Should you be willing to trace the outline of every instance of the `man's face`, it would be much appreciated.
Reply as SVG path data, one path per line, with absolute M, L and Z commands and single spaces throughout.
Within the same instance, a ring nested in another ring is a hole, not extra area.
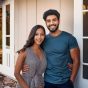
M 48 15 L 50 16 L 47 16 L 45 23 L 46 21 L 46 25 L 50 32 L 55 32 L 58 28 L 59 24 L 59 20 L 58 20 L 57 16 L 53 15 Z

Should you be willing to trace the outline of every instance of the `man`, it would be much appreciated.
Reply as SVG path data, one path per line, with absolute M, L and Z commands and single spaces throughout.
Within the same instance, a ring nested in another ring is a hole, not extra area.
M 80 53 L 78 45 L 76 40 L 75 37 L 74 37 L 70 34 L 66 32 L 59 30 L 60 16 L 59 12 L 56 10 L 51 9 L 49 10 L 45 12 L 44 11 L 43 18 L 50 33 L 46 36 L 46 41 L 45 39 L 44 47 L 43 47 L 46 54 L 47 62 L 47 66 L 44 76 L 45 84 L 45 88 L 74 88 L 73 84 L 77 74 L 80 62 Z M 73 64 L 72 66 L 72 70 L 69 69 L 68 64 L 68 63 L 72 63 Z
M 79 48 L 76 40 L 72 35 L 66 32 L 59 30 L 60 16 L 59 12 L 55 10 L 51 9 L 49 10 L 45 12 L 44 11 L 43 18 L 50 33 L 46 36 L 46 40 L 44 46 L 44 50 L 46 54 L 47 60 L 47 67 L 44 75 L 45 83 L 45 88 L 73 88 L 73 83 L 77 74 L 80 62 L 79 60 L 80 56 Z M 67 66 L 70 61 L 72 61 L 73 65 L 72 67 L 72 71 L 69 70 L 68 66 Z

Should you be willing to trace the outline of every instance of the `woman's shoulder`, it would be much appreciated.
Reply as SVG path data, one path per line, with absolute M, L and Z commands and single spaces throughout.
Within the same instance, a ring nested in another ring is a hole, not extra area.
M 19 56 L 22 57 L 26 57 L 26 51 L 20 51 Z
M 32 51 L 31 47 L 27 47 L 29 48 L 26 48 L 25 53 L 30 53 Z

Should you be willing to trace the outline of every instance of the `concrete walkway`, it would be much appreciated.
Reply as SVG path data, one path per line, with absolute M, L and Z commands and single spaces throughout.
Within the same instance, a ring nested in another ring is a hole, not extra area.
M 0 75 L 0 88 L 16 88 L 16 83 L 18 83 L 14 80 L 1 74 Z

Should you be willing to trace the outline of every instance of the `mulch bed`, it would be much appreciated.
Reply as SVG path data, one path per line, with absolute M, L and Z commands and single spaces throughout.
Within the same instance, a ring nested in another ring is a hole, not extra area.
M 16 88 L 16 83 L 18 83 L 14 80 L 8 77 L 3 75 L 4 74 L 0 74 L 0 88 Z

